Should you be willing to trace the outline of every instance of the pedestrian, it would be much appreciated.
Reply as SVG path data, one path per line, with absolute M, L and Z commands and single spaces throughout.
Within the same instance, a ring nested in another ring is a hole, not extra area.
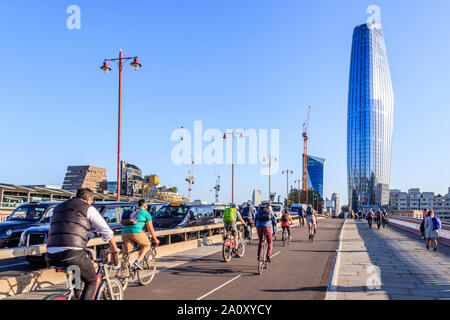
M 423 218 L 420 226 L 420 230 L 422 235 L 422 239 L 426 240 L 425 229 L 425 220 L 428 214 L 429 209 L 425 209 L 423 214 Z
M 387 214 L 387 212 L 385 208 L 381 213 L 381 222 L 384 230 L 386 224 L 387 224 L 388 219 Z
M 379 231 L 381 224 L 381 217 L 382 213 L 379 207 L 378 207 L 375 214 L 375 217 L 378 229 Z
M 366 219 L 368 222 L 369 227 L 371 230 L 373 221 L 374 214 L 372 210 L 372 208 L 370 208 L 367 213 L 366 215 Z
M 439 231 L 441 227 L 441 223 L 438 217 L 436 217 L 434 212 L 432 209 L 427 216 L 424 223 L 425 229 L 425 233 L 427 240 L 426 248 L 429 250 L 431 242 L 433 242 L 434 249 L 432 250 L 437 251 L 437 240 L 439 237 Z

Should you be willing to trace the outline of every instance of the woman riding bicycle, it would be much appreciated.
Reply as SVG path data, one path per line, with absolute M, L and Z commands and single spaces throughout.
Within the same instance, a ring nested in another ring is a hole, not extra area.
M 290 228 L 290 224 L 294 223 L 293 222 L 291 215 L 288 209 L 286 208 L 285 208 L 282 215 L 281 220 L 282 220 L 281 225 L 284 233 L 285 228 L 287 231 L 289 239 L 291 239 Z
M 264 207 L 260 207 L 255 217 L 258 236 L 259 241 L 258 250 L 258 261 L 260 258 L 260 254 L 265 240 L 264 235 L 267 235 L 268 247 L 267 256 L 266 258 L 269 263 L 271 262 L 270 258 L 272 251 L 273 243 L 272 234 L 275 234 L 277 225 L 276 218 L 273 212 L 270 208 L 270 204 L 266 203 Z M 271 231 L 271 225 L 274 228 Z

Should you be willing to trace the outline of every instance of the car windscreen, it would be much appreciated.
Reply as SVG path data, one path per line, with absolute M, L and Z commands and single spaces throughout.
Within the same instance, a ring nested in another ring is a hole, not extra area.
M 46 207 L 47 206 L 26 204 L 19 207 L 11 213 L 11 214 L 8 218 L 8 220 L 14 220 L 33 221 L 37 221 L 41 219 L 46 209 Z
M 164 206 L 158 210 L 154 217 L 157 218 L 174 218 L 181 219 L 185 217 L 187 210 L 188 212 L 189 207 L 185 206 Z
M 272 205 L 272 210 L 275 212 L 280 212 L 281 210 L 281 206 Z
M 300 212 L 301 211 L 300 207 L 291 207 L 290 209 L 291 211 Z

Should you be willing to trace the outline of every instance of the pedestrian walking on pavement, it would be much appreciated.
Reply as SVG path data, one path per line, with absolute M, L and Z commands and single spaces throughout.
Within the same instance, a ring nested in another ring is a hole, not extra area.
M 437 251 L 437 240 L 439 237 L 439 229 L 441 228 L 441 224 L 439 218 L 435 216 L 435 214 L 433 210 L 431 210 L 427 216 L 424 223 L 425 229 L 425 233 L 427 240 L 426 248 L 429 250 L 432 241 L 433 243 L 434 251 Z
M 383 228 L 384 229 L 387 223 L 388 219 L 388 214 L 386 210 L 387 209 L 384 209 L 381 214 L 381 221 Z
M 375 214 L 376 223 L 379 231 L 380 228 L 381 226 L 381 217 L 382 213 L 380 209 L 381 208 L 377 208 L 377 210 Z
M 366 215 L 366 219 L 367 219 L 370 230 L 372 228 L 373 218 L 374 218 L 374 214 L 371 208 L 370 208 Z
M 429 209 L 425 209 L 423 214 L 423 218 L 420 226 L 420 230 L 422 235 L 422 239 L 427 240 L 426 238 L 425 229 L 425 220 L 428 214 Z

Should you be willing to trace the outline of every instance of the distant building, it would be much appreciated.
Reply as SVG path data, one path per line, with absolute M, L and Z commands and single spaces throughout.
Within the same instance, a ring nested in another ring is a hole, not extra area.
M 427 209 L 435 211 L 439 218 L 447 221 L 450 220 L 450 186 L 446 195 L 435 195 L 434 192 L 420 192 L 420 188 L 412 188 L 407 191 L 409 192 L 402 192 L 396 189 L 390 190 L 389 209 L 395 211 L 423 210 Z
M 159 185 L 160 181 L 159 183 L 159 176 L 157 175 L 149 175 L 144 178 L 144 183 L 147 183 L 152 186 Z
M 318 192 L 321 198 L 323 198 L 323 191 L 324 165 L 325 159 L 309 155 L 307 155 L 307 185 L 308 189 L 312 189 Z
M 341 211 L 340 206 L 340 197 L 338 193 L 333 193 L 331 197 L 331 199 L 334 203 L 334 211 L 333 213 L 337 216 L 339 215 Z
M 102 193 L 102 185 L 106 180 L 106 169 L 94 166 L 88 165 L 83 166 L 68 166 L 66 175 L 65 176 L 63 184 L 62 189 L 67 191 L 76 192 L 77 189 L 82 188 L 89 188 L 95 192 Z
M 261 203 L 262 199 L 262 195 L 261 190 L 254 189 L 253 192 L 252 198 L 252 202 L 254 206 L 259 206 Z
M 142 194 L 142 185 L 144 180 L 142 177 L 142 171 L 136 166 L 132 164 L 128 163 L 124 161 L 121 161 L 121 195 L 130 196 L 138 196 Z

